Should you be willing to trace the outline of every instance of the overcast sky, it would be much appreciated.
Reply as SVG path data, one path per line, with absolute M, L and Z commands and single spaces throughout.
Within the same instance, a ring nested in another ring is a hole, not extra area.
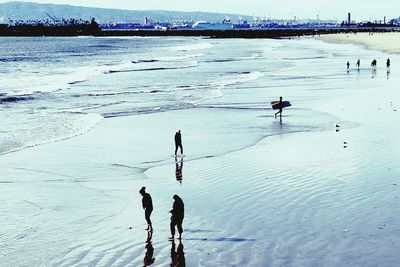
M 352 17 L 356 20 L 381 19 L 385 16 L 392 18 L 400 16 L 400 0 L 246 0 L 199 0 L 195 1 L 173 0 L 90 0 L 33 0 L 30 2 L 61 4 L 61 3 L 81 6 L 114 8 L 136 10 L 156 9 L 161 10 L 192 11 L 203 11 L 239 14 L 278 18 L 292 18 L 295 16 L 299 18 L 316 18 L 318 14 L 320 19 L 325 19 L 329 18 L 345 20 L 347 12 L 352 12 Z M 0 3 L 9 2 L 6 0 L 0 0 Z

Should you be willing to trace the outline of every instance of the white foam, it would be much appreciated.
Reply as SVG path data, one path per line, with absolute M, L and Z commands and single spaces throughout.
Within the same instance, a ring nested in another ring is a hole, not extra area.
M 204 55 L 205 54 L 199 53 L 195 54 L 192 54 L 180 56 L 169 56 L 161 57 L 157 58 L 157 60 L 162 61 L 177 61 L 181 60 L 188 59 L 196 57 L 200 57 Z
M 102 116 L 95 114 L 64 112 L 54 112 L 46 110 L 32 110 L 27 113 L 23 112 L 19 113 L 15 113 L 11 116 L 2 116 L 3 118 L 0 123 L 0 127 L 10 129 L 5 134 L 0 133 L 0 154 L 3 154 L 43 144 L 50 143 L 73 137 L 85 133 L 101 121 Z M 9 128 L 10 126 L 15 128 L 15 130 Z M 18 124 L 14 122 L 18 120 Z
M 170 48 L 170 50 L 175 51 L 186 51 L 201 50 L 208 49 L 212 47 L 213 45 L 210 43 L 195 43 L 197 44 L 185 45 L 173 47 Z

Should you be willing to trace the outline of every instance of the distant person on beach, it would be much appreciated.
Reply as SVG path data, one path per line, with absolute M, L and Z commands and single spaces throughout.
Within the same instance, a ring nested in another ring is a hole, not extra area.
M 142 187 L 140 191 L 139 192 L 142 196 L 142 206 L 145 211 L 145 218 L 147 222 L 148 225 L 146 230 L 151 231 L 153 231 L 152 223 L 150 217 L 153 210 L 152 198 L 151 198 L 150 194 L 145 192 L 145 187 Z
M 360 59 L 358 59 L 356 64 L 358 71 L 360 68 Z
M 348 60 L 346 66 L 347 64 L 347 70 L 349 70 L 350 64 Z
M 181 135 L 181 131 L 179 129 L 176 133 L 174 138 L 175 142 L 175 156 L 177 155 L 178 147 L 180 148 L 181 154 L 182 155 L 183 155 L 183 151 Z
M 183 248 L 184 248 L 182 243 L 180 240 L 178 247 L 176 251 L 175 250 L 175 246 L 176 248 L 175 242 L 172 242 L 171 251 L 171 265 L 169 266 L 178 267 L 184 267 L 186 266 L 185 261 L 184 251 Z
M 176 165 L 175 173 L 176 177 L 176 180 L 180 183 L 182 183 L 182 176 L 183 162 L 183 158 L 181 158 L 180 165 L 177 160 L 175 161 Z
M 375 58 L 371 63 L 371 65 L 375 71 L 377 63 L 376 59 Z
M 282 117 L 282 108 L 283 110 L 282 105 L 282 98 L 281 96 L 278 105 L 279 103 L 279 111 L 275 113 L 275 119 L 278 113 L 279 115 L 280 113 L 280 117 Z
M 171 219 L 170 226 L 171 236 L 169 239 L 173 240 L 175 235 L 175 226 L 177 227 L 179 235 L 178 239 L 182 239 L 181 238 L 183 231 L 182 225 L 184 217 L 184 204 L 182 200 L 178 195 L 174 195 L 173 198 L 174 199 L 173 208 L 170 212 L 172 214 Z
M 386 66 L 388 73 L 390 70 L 390 63 L 391 65 L 389 57 L 386 62 Z

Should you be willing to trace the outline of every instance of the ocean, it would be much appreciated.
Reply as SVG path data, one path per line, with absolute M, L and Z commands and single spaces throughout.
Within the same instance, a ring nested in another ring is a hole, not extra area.
M 85 133 L 105 118 L 163 112 L 180 109 L 187 109 L 209 104 L 228 105 L 233 104 L 237 108 L 269 108 L 268 101 L 276 99 L 294 86 L 303 99 L 307 96 L 302 92 L 311 89 L 306 87 L 323 85 L 323 80 L 331 78 L 340 80 L 345 75 L 342 66 L 346 59 L 346 51 L 326 51 L 309 40 L 221 40 L 194 38 L 99 38 L 86 37 L 66 38 L 12 38 L 1 38 L 0 65 L 0 115 L 0 153 L 5 153 L 50 142 L 54 142 Z M 328 72 L 322 70 L 329 63 L 337 66 Z M 236 97 L 235 92 L 240 92 L 244 94 Z

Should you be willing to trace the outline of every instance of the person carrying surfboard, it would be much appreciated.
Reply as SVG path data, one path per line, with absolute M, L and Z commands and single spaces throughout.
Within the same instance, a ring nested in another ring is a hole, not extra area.
M 279 111 L 275 113 L 275 119 L 278 113 L 279 115 L 280 113 L 280 117 L 282 117 L 282 108 L 283 110 L 282 103 L 282 96 L 281 96 L 278 104 L 279 106 Z
M 179 129 L 176 133 L 174 138 L 175 142 L 175 157 L 177 154 L 178 146 L 180 149 L 182 157 L 183 155 L 183 151 L 181 135 L 181 131 Z

